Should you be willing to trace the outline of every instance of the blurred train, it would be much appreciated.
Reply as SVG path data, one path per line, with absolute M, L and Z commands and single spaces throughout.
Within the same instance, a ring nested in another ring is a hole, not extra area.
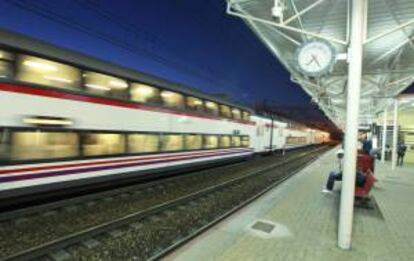
M 255 115 L 251 109 L 162 79 L 118 66 L 17 34 L 0 30 L 0 199 L 37 192 L 65 189 L 94 183 L 123 180 L 142 175 L 154 175 L 249 157 L 256 153 L 321 143 L 329 141 L 329 133 L 303 128 L 291 128 L 290 123 L 275 121 Z

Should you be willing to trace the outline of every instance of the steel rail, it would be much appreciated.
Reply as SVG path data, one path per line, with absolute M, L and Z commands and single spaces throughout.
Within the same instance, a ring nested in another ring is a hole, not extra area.
M 58 250 L 94 237 L 120 227 L 129 225 L 150 216 L 174 207 L 188 202 L 237 183 L 252 177 L 265 174 L 276 168 L 296 161 L 318 151 L 324 150 L 328 147 L 326 146 L 307 152 L 302 152 L 297 156 L 269 166 L 263 169 L 254 171 L 252 173 L 228 180 L 219 184 L 213 185 L 198 191 L 154 206 L 101 224 L 71 234 L 39 245 L 13 254 L 9 256 L 5 257 L 0 260 L 4 261 L 21 260 L 30 260 L 48 255 L 50 253 Z
M 147 260 L 149 261 L 159 260 L 187 243 L 209 229 L 222 221 L 236 212 L 242 209 L 254 201 L 257 200 L 263 196 L 268 192 L 287 180 L 297 173 L 299 171 L 309 165 L 319 157 L 314 157 L 309 161 L 305 164 L 300 166 L 293 172 L 289 174 L 281 179 L 271 183 L 271 184 L 258 193 L 249 198 L 238 205 L 234 207 L 205 225 L 179 240 L 173 244 L 154 255 Z
M 142 181 L 142 183 L 131 185 L 122 186 L 121 188 L 110 188 L 106 190 L 89 194 L 78 196 L 74 196 L 70 198 L 59 200 L 52 202 L 48 203 L 44 203 L 27 207 L 4 212 L 0 213 L 0 222 L 3 221 L 17 218 L 23 216 L 58 209 L 77 204 L 83 204 L 86 202 L 119 195 L 123 193 L 128 193 L 132 191 L 146 189 L 151 187 L 155 187 L 169 182 L 176 182 L 187 178 L 196 177 L 203 174 L 199 173 L 207 170 L 214 170 L 227 167 L 236 167 L 242 164 L 245 164 L 245 162 L 237 162 L 226 165 L 218 166 L 215 167 L 197 170 L 193 172 L 182 175 L 169 176 L 162 178 L 150 181 Z M 91 187 L 91 191 L 95 188 Z

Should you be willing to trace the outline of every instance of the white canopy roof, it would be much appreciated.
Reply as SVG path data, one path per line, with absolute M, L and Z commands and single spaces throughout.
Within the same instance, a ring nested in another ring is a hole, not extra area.
M 243 18 L 246 23 L 290 72 L 292 81 L 298 83 L 313 99 L 333 122 L 343 129 L 345 119 L 347 80 L 347 70 L 348 66 L 346 57 L 339 55 L 331 73 L 318 78 L 306 77 L 298 72 L 295 66 L 295 52 L 300 45 L 308 40 L 317 38 L 329 41 L 335 48 L 338 54 L 345 54 L 349 46 L 350 0 L 227 0 L 227 13 Z M 391 99 L 408 87 L 414 79 L 414 0 L 366 0 L 367 17 L 366 21 L 367 29 L 365 33 L 363 65 L 363 71 L 360 106 L 360 124 L 369 124 L 376 118 L 376 114 L 384 109 Z M 273 17 L 271 11 L 277 1 L 283 8 L 283 17 Z

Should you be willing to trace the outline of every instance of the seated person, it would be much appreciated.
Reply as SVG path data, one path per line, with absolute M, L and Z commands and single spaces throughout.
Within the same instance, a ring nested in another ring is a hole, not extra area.
M 337 172 L 342 172 L 343 161 L 344 155 L 344 151 L 343 149 L 339 149 L 336 153 L 337 161 L 336 159 L 335 167 L 337 170 Z
M 322 191 L 322 193 L 331 193 L 334 187 L 334 182 L 338 180 L 341 181 L 342 179 L 342 172 L 333 172 L 333 171 L 329 174 L 326 186 Z M 368 169 L 364 172 L 362 167 L 358 167 L 358 169 L 356 172 L 356 177 L 355 182 L 356 186 L 361 187 L 363 187 L 365 183 L 366 177 L 366 176 L 370 174 L 372 175 L 372 173 L 371 169 Z
M 368 154 L 368 155 L 370 154 L 373 147 L 372 142 L 373 141 L 369 140 L 365 135 L 365 137 L 362 141 L 362 150 L 364 154 Z

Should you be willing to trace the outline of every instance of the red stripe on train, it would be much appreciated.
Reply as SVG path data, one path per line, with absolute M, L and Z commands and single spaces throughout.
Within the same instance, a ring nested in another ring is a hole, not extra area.
M 142 110 L 172 114 L 176 115 L 192 117 L 208 119 L 213 120 L 223 120 L 222 118 L 213 116 L 206 115 L 202 115 L 186 112 L 180 112 L 158 107 L 152 107 L 141 104 L 125 101 L 121 101 L 109 99 L 101 97 L 94 97 L 62 92 L 57 90 L 52 90 L 21 85 L 16 84 L 0 83 L 0 90 L 5 91 L 40 96 L 56 98 L 68 100 L 73 100 L 82 102 L 86 102 L 98 104 Z M 236 122 L 241 124 L 250 125 L 256 125 L 256 122 L 250 122 L 238 120 L 233 120 L 227 119 L 225 120 Z

